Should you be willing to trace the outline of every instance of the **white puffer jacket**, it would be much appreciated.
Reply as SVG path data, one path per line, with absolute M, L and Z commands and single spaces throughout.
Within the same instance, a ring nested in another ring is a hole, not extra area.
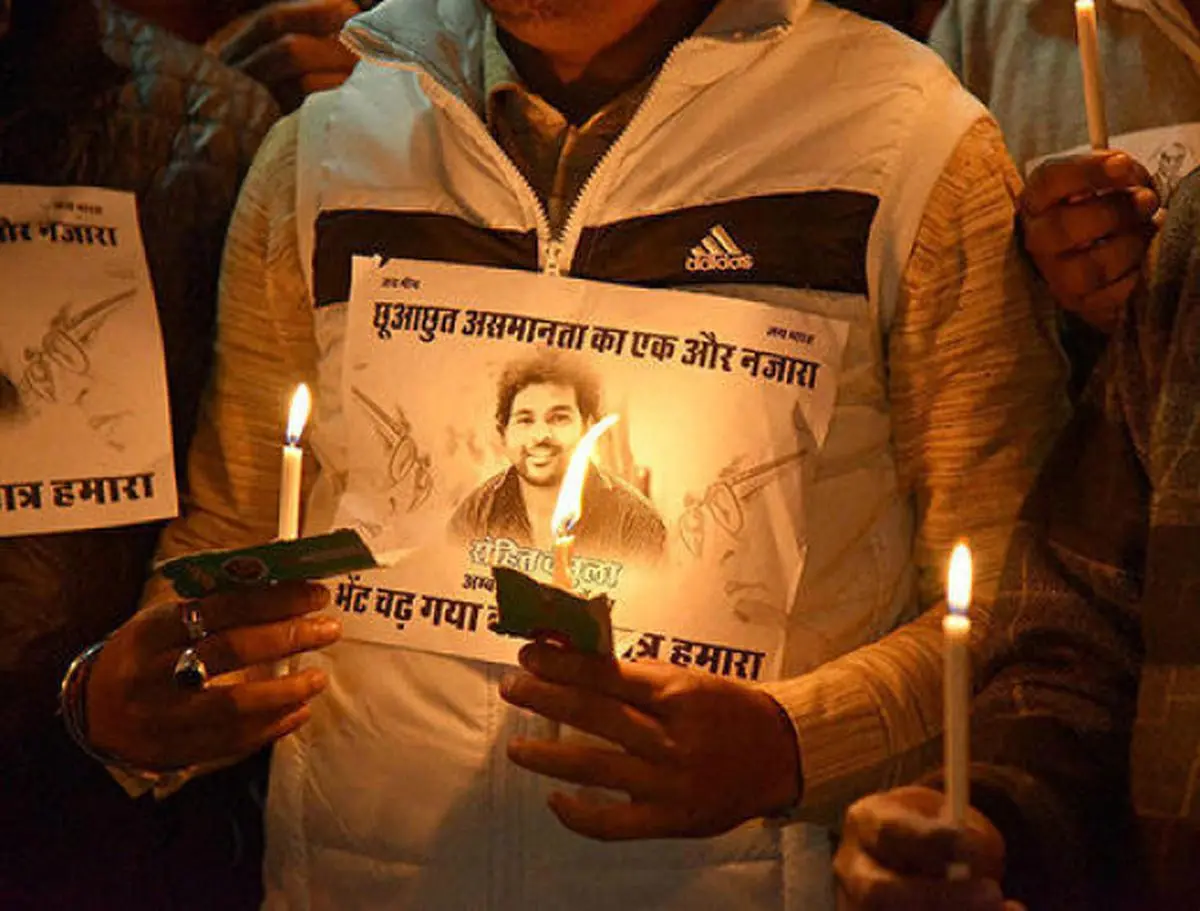
M 727 0 L 671 55 L 636 117 L 595 171 L 560 236 L 551 238 L 540 203 L 481 121 L 483 9 L 476 0 L 390 0 L 349 23 L 345 37 L 365 60 L 341 91 L 313 99 L 302 112 L 297 225 L 314 298 L 317 341 L 321 354 L 315 446 L 323 471 L 308 508 L 306 533 L 322 531 L 333 511 L 346 452 L 338 393 L 350 253 L 367 252 L 532 269 L 598 279 L 712 290 L 784 306 L 801 306 L 804 288 L 827 290 L 822 307 L 851 325 L 838 404 L 812 483 L 795 506 L 822 530 L 808 542 L 806 578 L 792 612 L 785 671 L 798 674 L 814 664 L 806 625 L 819 611 L 826 642 L 846 652 L 888 631 L 913 605 L 912 506 L 899 495 L 892 454 L 883 343 L 925 200 L 964 131 L 984 113 L 931 54 L 889 30 L 811 0 Z M 698 909 L 832 909 L 828 834 L 817 826 L 752 823 L 716 839 L 600 844 L 563 830 L 544 805 L 550 784 L 509 764 L 504 743 L 531 723 L 502 703 L 495 687 L 503 668 L 418 652 L 346 641 L 320 659 L 333 678 L 308 727 L 278 745 L 270 796 L 266 906 L 275 909 Z M 713 224 L 722 224 L 754 258 L 753 269 L 688 270 L 688 254 Z

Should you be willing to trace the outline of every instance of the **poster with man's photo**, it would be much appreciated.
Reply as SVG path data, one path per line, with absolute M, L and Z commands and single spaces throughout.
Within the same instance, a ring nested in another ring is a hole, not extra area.
M 782 632 L 804 566 L 806 538 L 804 479 L 828 432 L 849 325 L 806 311 L 707 294 L 641 289 L 506 270 L 362 257 L 355 259 L 344 352 L 342 402 L 349 466 L 336 524 L 354 527 L 392 566 L 337 580 L 333 589 L 350 637 L 493 661 L 512 661 L 520 644 L 489 629 L 496 618 L 493 566 L 509 567 L 547 584 L 555 578 L 556 543 L 569 534 L 570 554 L 556 553 L 570 577 L 558 581 L 580 595 L 610 597 L 615 650 L 628 657 L 656 658 L 742 679 L 768 679 L 776 673 Z M 591 429 L 602 430 L 584 467 L 578 511 L 565 523 L 555 512 L 571 456 Z

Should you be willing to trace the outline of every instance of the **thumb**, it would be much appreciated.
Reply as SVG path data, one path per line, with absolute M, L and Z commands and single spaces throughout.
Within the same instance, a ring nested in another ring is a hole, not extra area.
M 1006 849 L 1003 837 L 990 820 L 974 808 L 968 808 L 966 823 L 957 840 L 958 859 L 969 864 L 974 876 L 1001 881 L 1004 873 Z

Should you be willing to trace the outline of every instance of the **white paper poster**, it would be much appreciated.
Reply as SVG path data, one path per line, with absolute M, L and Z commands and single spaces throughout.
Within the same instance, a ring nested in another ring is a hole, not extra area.
M 348 636 L 487 660 L 512 661 L 519 644 L 488 630 L 495 611 L 491 565 L 510 566 L 544 582 L 552 581 L 555 535 L 552 514 L 568 459 L 587 429 L 610 414 L 619 420 L 602 435 L 587 473 L 570 564 L 571 585 L 583 595 L 609 594 L 618 649 L 745 679 L 765 679 L 776 674 L 783 629 L 805 561 L 804 478 L 829 429 L 848 324 L 792 309 L 705 294 L 641 289 L 526 273 L 403 260 L 357 258 L 347 316 L 342 409 L 347 428 L 348 474 L 337 522 L 357 528 L 376 552 L 399 553 L 396 565 L 343 580 L 334 586 Z
M 128 524 L 174 516 L 177 506 L 162 340 L 132 194 L 100 189 L 0 186 L 0 536 L 84 529 Z
M 1162 205 L 1166 207 L 1182 179 L 1200 164 L 1200 124 L 1192 123 L 1145 130 L 1110 137 L 1110 147 L 1127 153 L 1146 167 L 1150 174 Z M 1082 145 L 1075 148 L 1032 160 L 1026 166 L 1026 176 L 1030 174 L 1046 159 L 1061 156 L 1090 153 L 1090 146 Z

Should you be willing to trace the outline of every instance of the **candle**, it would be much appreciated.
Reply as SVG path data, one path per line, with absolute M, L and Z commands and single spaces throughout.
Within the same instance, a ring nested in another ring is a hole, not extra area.
M 552 585 L 567 591 L 573 591 L 573 585 L 570 574 L 570 566 L 573 552 L 574 536 L 568 533 L 566 534 L 556 535 L 553 548 L 553 562 Z
M 1098 24 L 1094 0 L 1076 0 L 1075 7 L 1077 30 L 1080 53 L 1089 137 L 1093 150 L 1100 151 L 1108 149 L 1108 131 L 1105 104 L 1103 74 L 1098 45 Z
M 302 473 L 303 452 L 299 444 L 310 411 L 311 401 L 309 390 L 306 384 L 300 384 L 294 392 L 289 410 L 285 444 L 283 448 L 278 517 L 278 539 L 283 540 L 296 540 L 299 531 L 300 497 Z
M 605 417 L 590 428 L 575 447 L 562 481 L 551 520 L 551 532 L 554 540 L 552 581 L 553 585 L 566 591 L 574 591 L 570 571 L 574 542 L 574 530 L 582 513 L 582 493 L 592 452 L 600 436 L 619 420 L 619 415 L 612 414 Z
M 961 542 L 953 550 L 947 580 L 947 612 L 943 621 L 944 647 L 944 763 L 946 794 L 946 811 L 949 823 L 960 829 L 964 826 L 969 799 L 969 705 L 971 693 L 969 639 L 971 627 L 968 612 L 971 599 L 972 577 L 972 561 L 970 549 Z M 970 875 L 967 865 L 955 862 L 947 868 L 947 879 L 962 879 Z

